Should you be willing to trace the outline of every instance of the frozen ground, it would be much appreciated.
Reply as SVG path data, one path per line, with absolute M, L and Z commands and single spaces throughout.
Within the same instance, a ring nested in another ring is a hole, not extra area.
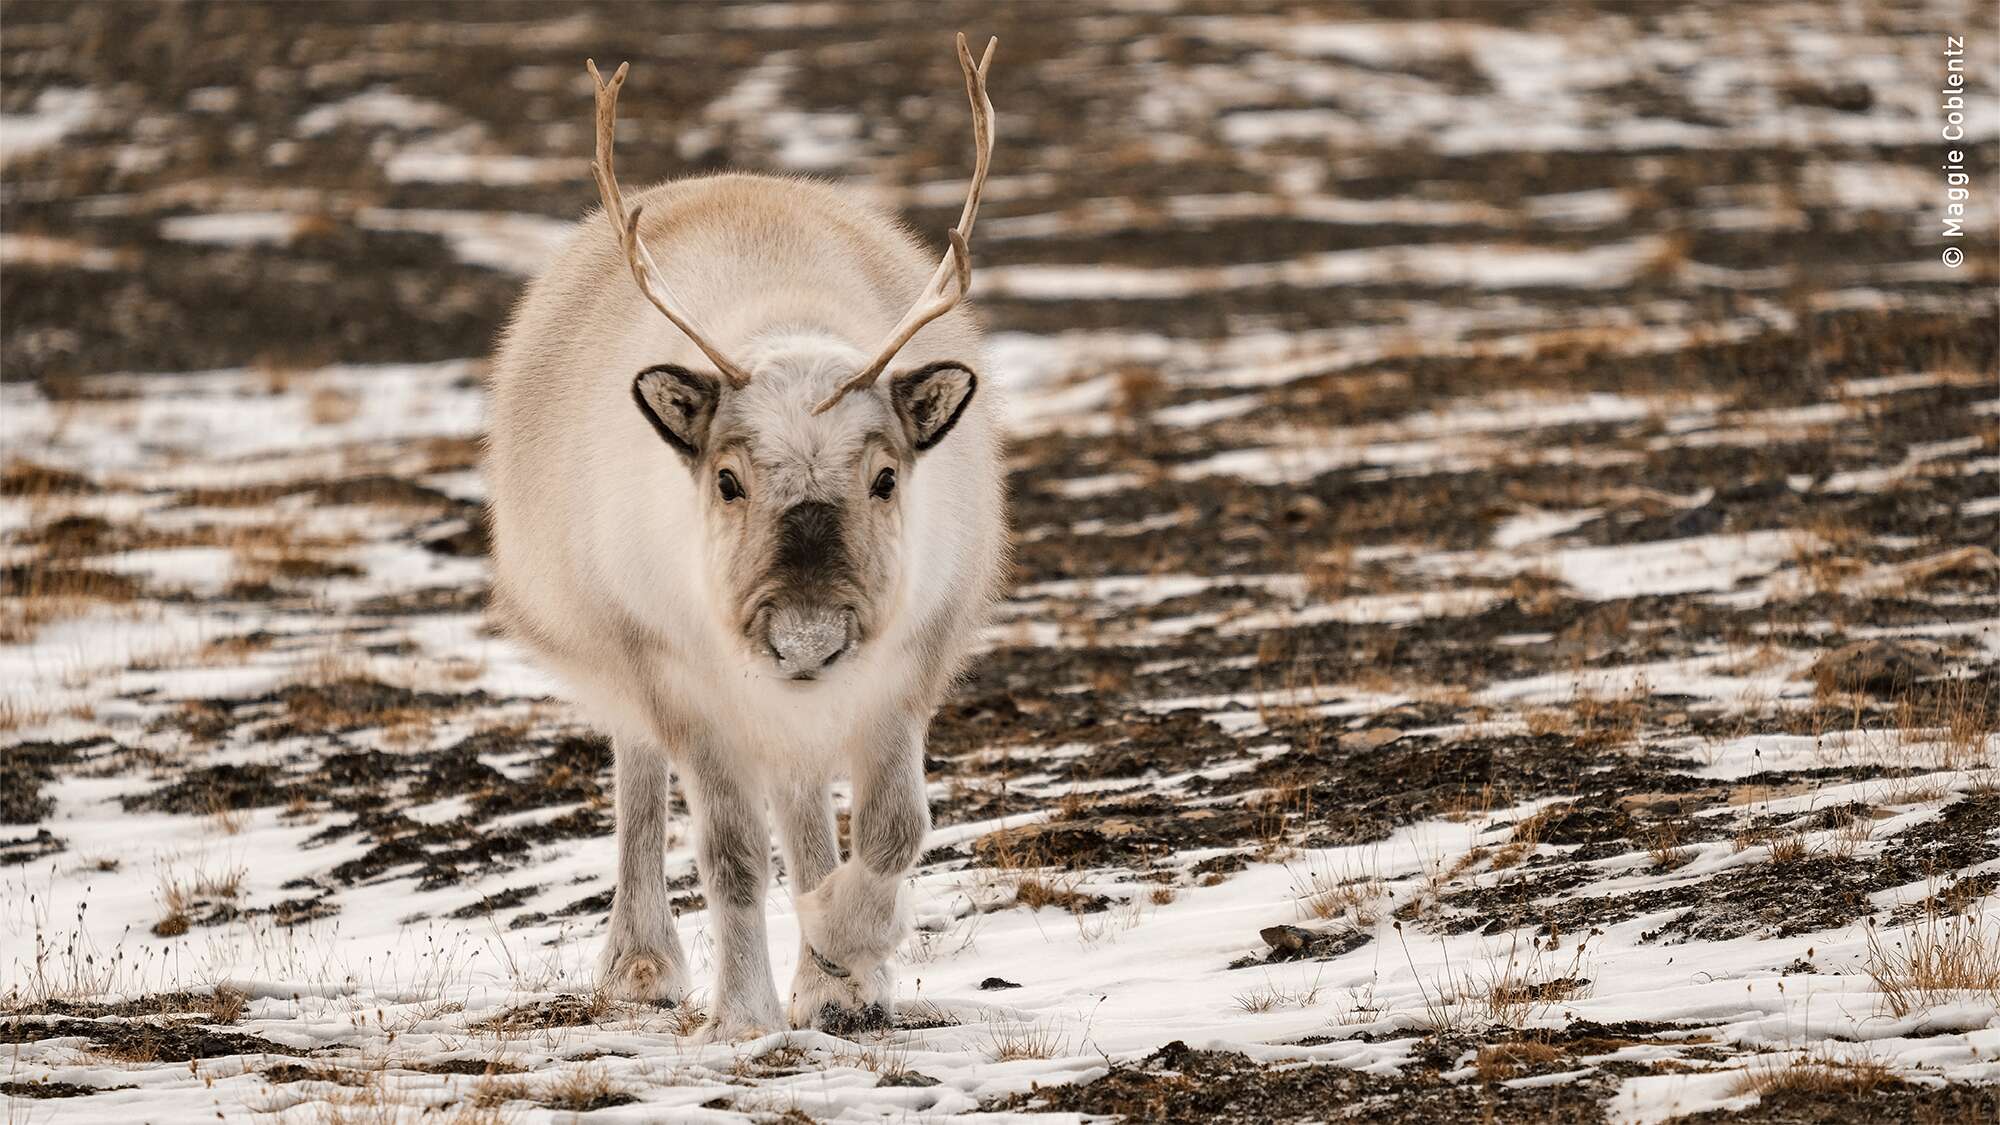
M 613 869 L 607 747 L 482 615 L 486 575 L 477 466 L 482 358 L 521 278 L 588 204 L 585 55 L 635 60 L 619 157 L 628 183 L 733 163 L 842 178 L 936 232 L 956 213 L 967 146 L 944 13 L 852 4 L 653 9 L 35 6 L 6 8 L 0 420 L 0 1074 L 9 1120 L 858 1120 L 1021 1115 L 1148 1120 L 1989 1120 L 2000 1115 L 2000 596 L 1994 213 L 1979 212 L 1959 272 L 1937 262 L 1934 98 L 1942 30 L 1980 26 L 1992 76 L 1993 13 L 1975 5 L 1326 6 L 1319 20 L 1221 3 L 1169 17 L 1144 4 L 963 14 L 968 32 L 1000 34 L 1001 153 L 977 247 L 996 378 L 1011 396 L 1018 580 L 967 683 L 935 721 L 928 765 L 934 816 L 894 1030 L 706 1044 L 700 1011 L 619 1007 L 591 994 Z M 689 847 L 672 851 L 683 935 L 701 963 L 711 947 Z M 769 899 L 781 981 L 796 944 L 783 880 Z M 1975 153 L 1992 169 L 1997 121 L 1974 118 Z

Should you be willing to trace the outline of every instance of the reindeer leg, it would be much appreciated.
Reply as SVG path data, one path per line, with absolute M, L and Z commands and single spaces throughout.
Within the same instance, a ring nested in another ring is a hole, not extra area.
M 840 859 L 832 802 L 825 781 L 814 779 L 788 787 L 773 796 L 795 906 L 834 871 Z M 832 1019 L 822 1019 L 822 1013 L 830 1008 L 834 1013 L 862 1007 L 852 976 L 836 976 L 821 966 L 805 937 L 802 925 L 799 958 L 790 989 L 787 1014 L 792 1027 L 823 1026 Z
M 718 974 L 712 1037 L 731 1040 L 755 1037 L 784 1026 L 769 957 L 764 902 L 769 876 L 769 830 L 761 793 L 711 754 L 688 754 L 683 777 L 695 816 L 698 865 L 713 922 L 718 961 Z
M 856 763 L 852 855 L 798 903 L 802 930 L 815 966 L 847 984 L 859 1017 L 871 1021 L 891 1014 L 895 975 L 890 962 L 909 929 L 902 885 L 919 856 L 930 826 L 922 769 L 922 724 L 899 717 L 884 723 Z M 817 1023 L 825 1014 L 817 1011 L 811 1016 Z M 835 1015 L 836 1021 L 855 1017 Z
M 600 981 L 614 998 L 676 1005 L 683 997 L 687 986 L 686 964 L 667 894 L 664 862 L 668 785 L 666 758 L 658 746 L 646 742 L 621 738 L 614 743 L 616 823 L 619 862 L 609 936 L 600 964 Z

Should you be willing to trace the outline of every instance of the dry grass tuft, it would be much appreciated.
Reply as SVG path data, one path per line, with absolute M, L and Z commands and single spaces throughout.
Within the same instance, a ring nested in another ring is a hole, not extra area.
M 163 914 L 151 929 L 156 936 L 173 937 L 186 934 L 192 925 L 194 913 L 203 906 L 220 901 L 231 901 L 239 896 L 248 870 L 239 866 L 218 874 L 200 873 L 186 880 L 170 876 L 163 878 L 160 897 Z
M 1651 693 L 1648 685 L 1641 681 L 1634 683 L 1629 691 L 1619 696 L 1602 696 L 1580 691 L 1572 699 L 1570 708 L 1575 721 L 1573 736 L 1581 747 L 1596 749 L 1610 749 L 1625 745 L 1634 738 L 1647 701 Z
M 1805 594 L 1837 596 L 1857 577 L 1867 569 L 1866 564 L 1853 557 L 1866 546 L 1867 534 L 1836 516 L 1822 516 L 1809 522 L 1792 540 L 1791 561 L 1798 573 Z
M 443 1125 L 502 1125 L 508 1118 L 500 1103 L 482 1103 L 475 1097 L 462 1100 L 446 1112 L 439 1112 L 443 1107 L 420 1103 L 404 1090 L 388 1083 L 385 1070 L 369 1070 L 360 1082 L 341 1081 L 341 1074 L 356 1075 L 353 1071 L 342 1072 L 329 1070 L 328 1077 L 322 1080 L 339 1082 L 336 1086 L 316 1099 L 310 1119 L 325 1125 L 375 1125 L 412 1120 L 436 1121 Z
M 140 597 L 144 586 L 136 579 L 122 574 L 65 564 L 38 562 L 0 568 L 0 631 L 0 644 L 21 644 L 32 640 L 41 627 L 87 614 L 98 606 L 128 605 Z
M 1849 1060 L 1810 1056 L 1800 1058 L 1781 1066 L 1749 1066 L 1731 1089 L 1734 1096 L 1750 1094 L 1761 1096 L 1782 1093 L 1866 1097 L 1887 1085 L 1901 1081 L 1892 1068 L 1872 1060 Z
M 1478 1080 L 1485 1082 L 1495 1082 L 1512 1078 L 1525 1072 L 1554 1064 L 1563 1057 L 1560 1051 L 1547 1043 L 1536 1040 L 1524 1040 L 1515 1042 L 1492 1044 L 1479 1049 L 1474 1064 Z
M 1802 835 L 1792 833 L 1775 839 L 1769 845 L 1769 862 L 1782 865 L 1796 863 L 1806 858 L 1810 851 Z
M 25 698 L 10 697 L 0 700 L 0 733 L 8 733 L 42 725 L 54 717 L 55 713 L 52 709 L 38 705 Z M 0 641 L 4 641 L 6 626 L 4 619 L 0 619 Z
M 1386 883 L 1379 878 L 1371 876 L 1344 877 L 1330 870 L 1312 868 L 1301 871 L 1287 867 L 1293 879 L 1296 902 L 1301 916 L 1327 920 L 1343 918 L 1362 929 L 1373 927 L 1380 919 L 1384 905 L 1390 896 Z
M 1330 601 L 1347 595 L 1353 570 L 1353 547 L 1349 544 L 1343 543 L 1317 554 L 1302 567 L 1303 575 L 1308 595 L 1317 600 Z
M 996 1062 L 1049 1059 L 1066 1053 L 1069 1049 L 1069 1037 L 1058 1033 L 1052 1024 L 999 1024 L 989 1027 L 987 1049 L 988 1056 Z
M 1665 871 L 1671 871 L 1688 863 L 1695 856 L 1695 849 L 1682 842 L 1687 825 L 1680 819 L 1667 819 L 1655 825 L 1648 837 L 1648 853 L 1656 868 Z
M 686 1038 L 696 1034 L 708 1023 L 708 1014 L 705 1008 L 691 999 L 684 998 L 679 1004 L 665 1013 L 667 1030 L 676 1037 Z
M 1539 738 L 1569 734 L 1574 728 L 1570 713 L 1556 708 L 1540 708 L 1528 712 L 1524 718 L 1527 730 L 1531 736 Z
M 1067 880 L 1030 876 L 1020 879 L 1015 888 L 1014 904 L 1036 909 L 1055 907 L 1071 913 L 1086 912 L 1098 904 L 1098 897 L 1076 890 L 1074 878 Z
M 1899 1018 L 1972 993 L 2000 1002 L 2000 930 L 1990 926 L 1981 914 L 1940 915 L 1933 904 L 1922 921 L 1905 928 L 1900 938 L 1886 938 L 1871 922 L 1865 967 L 1891 1012 Z
M 247 997 L 244 993 L 222 984 L 214 989 L 209 999 L 208 1014 L 210 1021 L 219 1024 L 228 1024 L 236 1022 L 241 1016 L 247 1004 Z
M 1990 683 L 1963 675 L 1953 675 L 1919 695 L 1913 691 L 1897 701 L 1894 724 L 1909 737 L 1920 732 L 1939 743 L 1938 765 L 1945 770 L 1970 770 L 1992 765 L 1989 743 L 2000 730 L 2000 705 L 1996 705 Z
M 1294 989 L 1266 981 L 1264 985 L 1239 994 L 1234 998 L 1237 1007 L 1245 1013 L 1258 1014 L 1285 1008 L 1304 1008 L 1317 1004 L 1322 989 L 1317 976 L 1311 984 Z
M 1545 807 L 1517 822 L 1510 833 L 1509 842 L 1513 844 L 1519 844 L 1531 849 L 1537 846 L 1549 823 L 1564 811 L 1566 806 L 1555 804 Z
M 1541 1009 L 1588 995 L 1591 981 L 1575 976 L 1540 979 L 1533 966 L 1519 971 L 1514 963 L 1509 969 L 1485 982 L 1483 989 L 1474 993 L 1473 998 L 1484 1002 L 1487 1012 L 1495 1022 L 1508 1026 L 1519 1026 Z
M 612 1081 L 600 1067 L 584 1066 L 570 1071 L 534 1079 L 515 1077 L 486 1077 L 474 1091 L 471 1099 L 476 1106 L 491 1108 L 511 1102 L 530 1102 L 547 1109 L 579 1113 L 636 1102 L 637 1098 L 630 1092 Z
M 1432 1034 L 1445 1034 L 1496 1025 L 1518 1030 L 1563 1002 L 1588 996 L 1593 981 L 1581 976 L 1589 955 L 1587 941 L 1579 941 L 1566 959 L 1560 958 L 1560 936 L 1545 940 L 1529 937 L 1525 948 L 1517 931 L 1504 953 L 1495 948 L 1482 967 L 1459 969 L 1448 962 L 1439 976 L 1429 978 L 1416 967 L 1400 922 L 1394 924 L 1408 961 L 1422 992 L 1423 1023 Z

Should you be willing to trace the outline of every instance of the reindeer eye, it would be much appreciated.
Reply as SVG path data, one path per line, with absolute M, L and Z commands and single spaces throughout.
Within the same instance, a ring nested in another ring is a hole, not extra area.
M 719 472 L 717 480 L 719 493 L 725 502 L 733 502 L 742 498 L 746 495 L 737 478 L 730 470 L 724 469 Z
M 884 468 L 877 474 L 870 488 L 870 495 L 875 498 L 885 500 L 891 496 L 896 486 L 896 474 L 894 468 Z

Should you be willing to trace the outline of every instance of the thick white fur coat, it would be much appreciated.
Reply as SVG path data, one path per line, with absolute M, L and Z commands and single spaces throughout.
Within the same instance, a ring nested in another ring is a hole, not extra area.
M 994 380 L 980 380 L 919 370 L 944 360 L 984 374 L 979 334 L 962 306 L 929 324 L 901 350 L 887 377 L 816 416 L 811 409 L 863 365 L 927 284 L 937 261 L 892 219 L 828 184 L 729 174 L 661 185 L 628 198 L 674 305 L 752 380 L 720 390 L 705 451 L 676 451 L 651 400 L 642 414 L 634 379 L 660 364 L 713 373 L 713 364 L 642 296 L 606 216 L 594 213 L 522 300 L 491 370 L 488 459 L 497 618 L 558 675 L 592 719 L 611 731 L 617 761 L 618 885 L 602 964 L 606 987 L 619 998 L 677 1003 L 690 985 L 663 874 L 668 766 L 680 777 L 694 816 L 697 858 L 718 938 L 714 1035 L 754 1036 L 783 1022 L 763 926 L 770 837 L 766 808 L 773 810 L 803 934 L 788 1009 L 791 1024 L 833 1026 L 858 1011 L 881 1020 L 893 996 L 892 956 L 907 927 L 901 889 L 929 826 L 922 762 L 927 722 L 983 627 L 1006 565 L 1003 467 Z M 814 681 L 780 674 L 756 629 L 757 568 L 786 544 L 784 511 L 841 510 L 843 573 L 869 576 L 848 619 L 860 642 Z M 854 780 L 853 839 L 843 861 L 827 787 L 838 776 Z M 731 457 L 758 497 L 730 501 L 715 459 Z M 915 406 L 894 396 L 900 371 L 916 396 L 942 386 L 950 397 Z M 890 463 L 899 475 L 889 503 L 867 483 Z M 963 403 L 934 447 L 929 423 Z

